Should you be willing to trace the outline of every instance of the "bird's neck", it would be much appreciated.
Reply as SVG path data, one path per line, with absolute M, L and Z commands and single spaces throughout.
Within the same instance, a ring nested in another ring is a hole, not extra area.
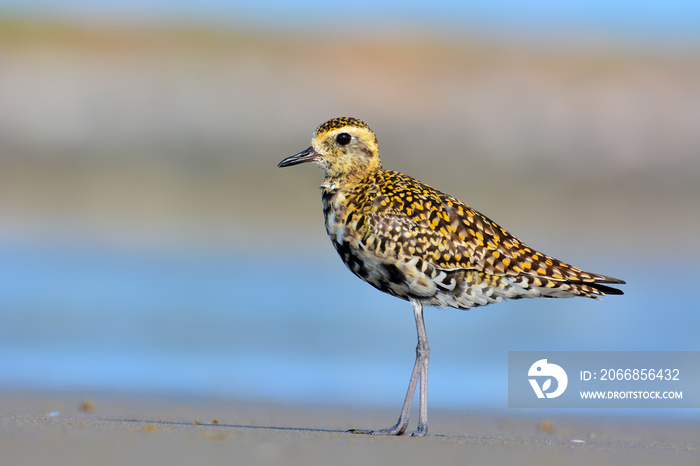
M 359 187 L 364 186 L 371 186 L 374 184 L 372 180 L 381 175 L 383 170 L 380 166 L 370 170 L 348 172 L 333 176 L 326 174 L 324 181 L 320 187 L 323 191 L 325 195 L 331 195 L 341 191 L 346 192 L 353 191 Z

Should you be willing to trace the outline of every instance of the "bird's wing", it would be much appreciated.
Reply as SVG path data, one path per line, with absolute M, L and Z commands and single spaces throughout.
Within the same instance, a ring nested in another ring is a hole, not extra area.
M 531 275 L 558 281 L 591 283 L 595 282 L 625 283 L 614 278 L 582 271 L 575 267 L 534 250 L 488 218 L 456 199 L 407 176 L 394 172 L 386 172 L 389 180 L 374 199 L 376 209 L 368 216 L 370 233 L 376 237 L 379 245 L 384 243 L 385 249 L 393 249 L 409 257 L 417 256 L 438 268 L 445 270 L 470 269 L 493 275 Z

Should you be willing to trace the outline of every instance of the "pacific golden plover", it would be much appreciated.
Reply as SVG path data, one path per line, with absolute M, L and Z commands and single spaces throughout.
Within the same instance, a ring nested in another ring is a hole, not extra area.
M 326 230 L 335 248 L 346 265 L 353 273 L 379 290 L 411 302 L 416 323 L 418 339 L 415 364 L 398 422 L 393 427 L 379 430 L 352 430 L 358 433 L 400 435 L 406 431 L 415 388 L 420 379 L 419 414 L 417 430 L 412 434 L 420 436 L 427 434 L 427 383 L 429 350 L 423 318 L 423 305 L 469 308 L 494 303 L 507 299 L 546 297 L 560 298 L 579 296 L 594 298 L 608 294 L 624 294 L 619 290 L 604 283 L 625 284 L 623 280 L 586 272 L 532 249 L 485 216 L 458 200 L 406 175 L 381 168 L 377 137 L 365 122 L 345 117 L 330 120 L 320 125 L 313 134 L 311 147 L 280 161 L 278 168 L 306 162 L 315 162 L 326 175 L 321 187 Z

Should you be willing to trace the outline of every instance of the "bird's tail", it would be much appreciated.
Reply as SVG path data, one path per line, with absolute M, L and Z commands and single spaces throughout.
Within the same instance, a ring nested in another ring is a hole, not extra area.
M 607 284 L 626 284 L 624 280 L 606 276 L 589 273 L 583 273 L 588 278 L 582 278 L 581 280 L 573 279 L 566 280 L 566 283 L 580 296 L 597 299 L 601 296 L 612 295 L 624 295 L 623 291 Z

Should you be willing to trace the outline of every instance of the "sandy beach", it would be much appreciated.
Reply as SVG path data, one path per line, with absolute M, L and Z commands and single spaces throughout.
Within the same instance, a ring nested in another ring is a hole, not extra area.
M 697 464 L 700 447 L 700 427 L 697 423 L 624 419 L 558 417 L 542 418 L 510 412 L 431 412 L 431 434 L 426 438 L 362 436 L 344 432 L 350 427 L 380 427 L 392 421 L 395 413 L 379 410 L 276 405 L 268 403 L 149 395 L 30 392 L 5 392 L 0 395 L 0 450 L 4 465 L 47 464 L 200 464 L 204 463 L 251 464 L 349 465 L 366 464 L 548 464 Z

